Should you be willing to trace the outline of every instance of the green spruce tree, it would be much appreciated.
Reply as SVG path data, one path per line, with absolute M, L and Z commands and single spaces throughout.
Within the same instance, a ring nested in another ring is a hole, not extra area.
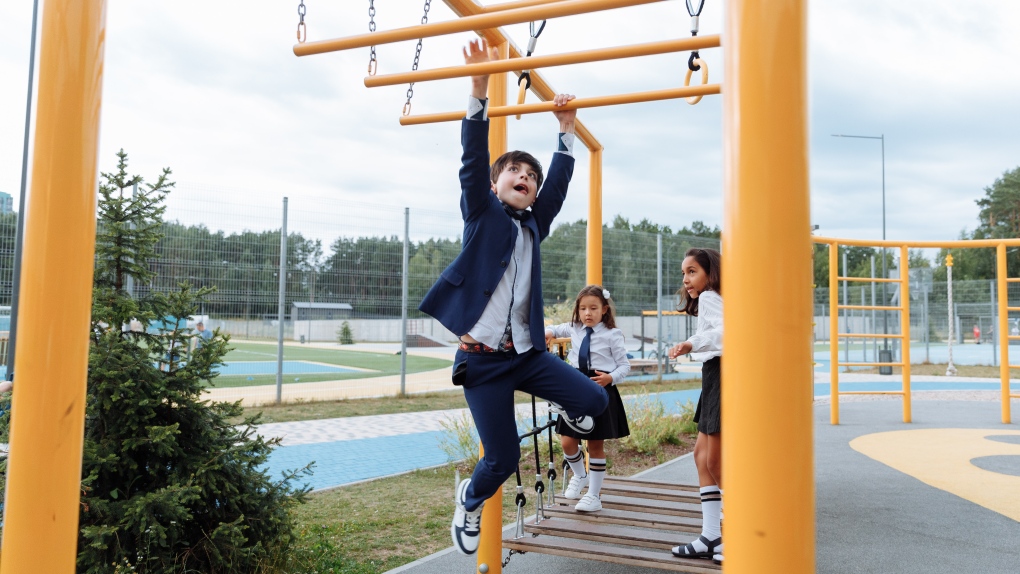
M 127 155 L 121 150 L 116 172 L 101 175 L 93 313 L 90 346 L 78 571 L 93 574 L 121 571 L 145 573 L 255 573 L 279 571 L 294 533 L 293 506 L 303 501 L 306 490 L 293 486 L 299 470 L 274 481 L 262 468 L 277 440 L 266 440 L 255 433 L 256 416 L 236 426 L 228 421 L 242 414 L 240 403 L 218 403 L 202 400 L 202 393 L 228 350 L 228 336 L 218 333 L 197 347 L 194 332 L 185 324 L 212 289 L 192 289 L 187 283 L 168 293 L 150 292 L 135 298 L 125 290 L 130 276 L 137 287 L 149 285 L 155 276 L 150 267 L 160 236 L 165 197 L 173 186 L 166 168 L 154 184 L 142 184 L 134 197 L 130 188 L 142 178 L 127 175 Z

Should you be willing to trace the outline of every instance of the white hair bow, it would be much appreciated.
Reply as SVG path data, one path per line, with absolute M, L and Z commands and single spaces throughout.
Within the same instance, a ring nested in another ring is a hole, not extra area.
M 610 299 L 610 291 L 603 289 L 602 292 L 603 296 L 606 300 Z

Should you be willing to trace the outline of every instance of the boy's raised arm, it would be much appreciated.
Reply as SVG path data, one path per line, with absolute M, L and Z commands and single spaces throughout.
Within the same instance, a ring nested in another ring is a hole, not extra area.
M 471 77 L 471 88 L 467 109 L 466 118 L 462 123 L 462 166 L 460 170 L 460 178 L 462 190 L 461 201 L 462 217 L 469 219 L 482 210 L 488 204 L 490 191 L 488 142 L 487 99 L 488 75 Z M 484 40 L 479 39 L 471 42 L 462 50 L 466 64 L 486 62 L 499 58 L 496 48 L 488 48 Z

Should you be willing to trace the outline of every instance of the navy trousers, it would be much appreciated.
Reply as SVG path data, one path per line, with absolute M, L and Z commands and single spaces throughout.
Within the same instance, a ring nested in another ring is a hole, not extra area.
M 600 415 L 609 404 L 606 390 L 554 355 L 538 348 L 522 353 L 468 353 L 458 350 L 455 358 L 454 371 L 462 370 L 464 393 L 484 449 L 484 455 L 475 468 L 466 496 L 465 507 L 469 511 L 475 509 L 499 490 L 508 477 L 515 473 L 520 457 L 520 451 L 514 405 L 514 391 L 522 391 L 556 403 L 563 407 L 571 418 Z

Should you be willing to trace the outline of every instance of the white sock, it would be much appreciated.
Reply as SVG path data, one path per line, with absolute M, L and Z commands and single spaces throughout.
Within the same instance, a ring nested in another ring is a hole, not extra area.
M 568 454 L 564 451 L 565 458 L 570 468 L 574 475 L 583 478 L 587 475 L 584 463 L 582 451 L 579 448 L 578 451 L 572 455 Z
M 589 480 L 588 493 L 598 496 L 606 473 L 606 459 L 604 458 L 599 459 L 593 458 L 589 458 L 589 469 L 591 473 Z
M 709 540 L 715 540 L 721 537 L 721 530 L 720 521 L 722 502 L 721 491 L 717 485 L 700 487 L 703 524 L 702 535 Z

